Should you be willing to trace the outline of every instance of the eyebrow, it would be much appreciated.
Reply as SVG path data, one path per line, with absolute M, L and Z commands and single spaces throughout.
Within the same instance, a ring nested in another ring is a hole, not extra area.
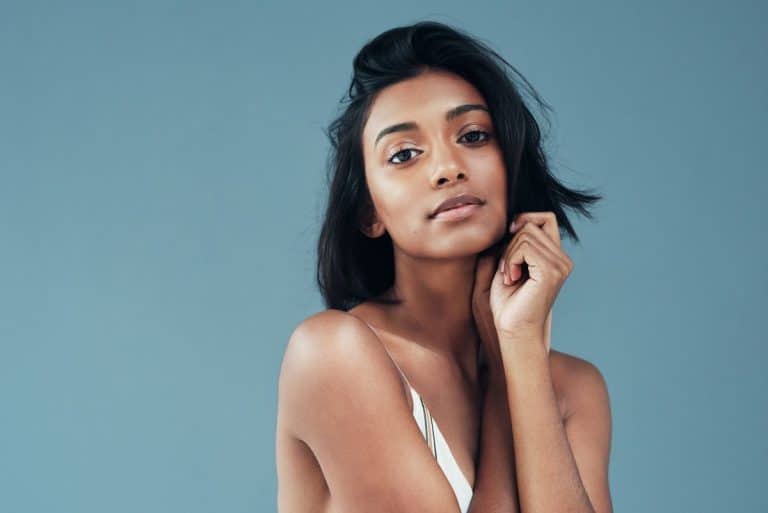
M 467 112 L 474 110 L 481 110 L 489 113 L 488 109 L 485 105 L 479 104 L 464 104 L 453 108 L 446 112 L 445 117 L 446 121 L 450 121 Z M 381 130 L 377 136 L 374 145 L 374 149 L 382 137 L 391 133 L 418 129 L 417 123 L 411 121 L 396 124 L 388 127 Z

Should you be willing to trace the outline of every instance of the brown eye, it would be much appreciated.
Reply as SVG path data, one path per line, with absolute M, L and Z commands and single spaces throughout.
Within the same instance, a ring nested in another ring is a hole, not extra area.
M 400 164 L 408 161 L 410 158 L 404 159 L 406 160 L 401 160 L 401 157 L 406 155 L 409 153 L 407 152 L 416 151 L 421 151 L 411 148 L 407 148 L 402 150 L 401 150 L 394 154 L 388 161 L 389 163 L 394 164 Z M 397 159 L 401 162 L 393 162 L 393 158 L 399 158 Z
M 464 134 L 460 140 L 463 138 L 468 137 L 469 140 L 466 142 L 473 143 L 483 142 L 491 138 L 491 134 L 487 132 L 479 130 L 474 130 Z

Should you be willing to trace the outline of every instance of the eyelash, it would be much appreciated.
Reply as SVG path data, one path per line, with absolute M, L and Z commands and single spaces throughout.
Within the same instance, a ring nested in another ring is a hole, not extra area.
M 412 159 L 412 157 L 405 161 L 401 162 L 392 162 L 392 160 L 398 155 L 405 152 L 414 151 L 421 151 L 414 148 L 403 148 L 395 153 L 388 159 L 388 163 L 397 166 L 401 165 L 406 163 Z M 473 145 L 480 144 L 486 142 L 491 139 L 492 135 L 488 132 L 481 130 L 472 130 L 462 135 L 462 138 L 466 136 L 466 135 L 478 133 L 485 135 L 485 140 L 471 142 L 468 144 Z

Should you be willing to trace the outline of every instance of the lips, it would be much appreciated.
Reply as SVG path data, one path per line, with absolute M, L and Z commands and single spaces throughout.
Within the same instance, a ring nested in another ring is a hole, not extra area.
M 472 204 L 483 204 L 482 200 L 473 195 L 464 193 L 466 194 L 461 194 L 448 199 L 439 204 L 436 209 L 432 213 L 432 217 L 443 211 L 463 205 Z

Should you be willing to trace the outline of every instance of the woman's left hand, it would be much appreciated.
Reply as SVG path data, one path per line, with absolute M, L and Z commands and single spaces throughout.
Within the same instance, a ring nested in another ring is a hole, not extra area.
M 524 340 L 532 337 L 543 341 L 548 353 L 550 348 L 551 318 L 551 309 L 560 290 L 573 268 L 573 261 L 560 249 L 560 235 L 556 217 L 553 212 L 523 212 L 515 217 L 515 234 L 500 258 L 499 268 L 492 280 L 490 294 L 490 305 L 499 340 Z

